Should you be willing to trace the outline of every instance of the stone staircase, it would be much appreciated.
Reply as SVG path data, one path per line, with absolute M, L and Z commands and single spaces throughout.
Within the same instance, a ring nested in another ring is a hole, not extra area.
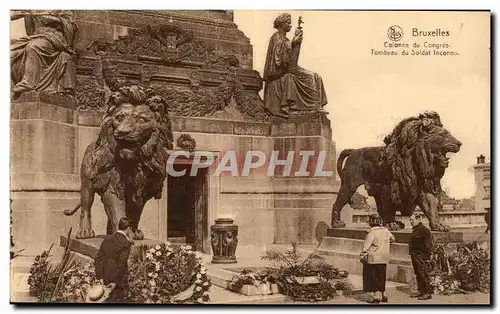
M 320 245 L 314 251 L 319 254 L 329 263 L 341 269 L 346 269 L 350 274 L 362 275 L 362 263 L 359 262 L 359 253 L 362 251 L 364 240 L 343 238 L 325 237 Z M 387 278 L 388 280 L 405 284 L 414 284 L 414 275 L 410 257 L 408 253 L 408 248 L 407 244 L 393 243 L 391 246 L 391 259 L 387 267 Z
M 359 254 L 362 250 L 366 234 L 367 228 L 356 228 L 351 226 L 346 228 L 328 229 L 327 234 L 322 240 L 320 244 L 314 251 L 323 257 L 328 262 L 338 268 L 347 270 L 351 274 L 362 275 L 362 263 L 359 262 Z M 411 229 L 404 229 L 392 232 L 395 238 L 395 243 L 391 243 L 390 250 L 391 258 L 387 266 L 387 280 L 409 285 L 413 287 L 416 283 L 413 269 L 408 249 L 411 233 Z M 463 242 L 466 238 L 475 237 L 475 231 L 455 229 L 449 232 L 432 232 L 433 239 L 433 243 L 450 243 L 455 244 Z

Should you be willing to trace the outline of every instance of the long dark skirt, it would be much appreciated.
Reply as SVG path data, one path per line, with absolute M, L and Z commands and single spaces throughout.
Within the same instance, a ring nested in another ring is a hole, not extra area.
M 386 272 L 387 264 L 368 264 L 364 263 L 363 266 L 363 292 L 375 292 L 379 291 L 381 292 L 385 292 L 386 282 Z

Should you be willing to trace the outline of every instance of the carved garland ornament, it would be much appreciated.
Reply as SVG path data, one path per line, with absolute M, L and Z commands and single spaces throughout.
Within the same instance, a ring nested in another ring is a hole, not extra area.
M 178 147 L 187 151 L 192 152 L 195 150 L 196 146 L 196 142 L 194 138 L 193 138 L 188 134 L 181 134 L 177 140 L 176 142 Z
M 184 61 L 191 62 L 203 63 L 205 67 L 214 68 L 222 68 L 226 69 L 232 66 L 239 66 L 239 60 L 234 56 L 222 56 L 218 54 L 212 49 L 206 46 L 204 42 L 194 38 L 193 31 L 186 31 L 174 25 L 165 24 L 158 26 L 148 26 L 142 29 L 130 29 L 128 35 L 122 36 L 111 42 L 95 41 L 90 44 L 87 49 L 97 54 L 104 55 L 135 55 L 160 58 L 165 63 L 177 64 Z
M 105 92 L 104 88 L 98 84 L 98 81 L 94 79 L 89 80 L 79 83 L 76 90 L 76 96 L 78 103 L 78 111 L 91 111 L 102 112 L 106 111 Z

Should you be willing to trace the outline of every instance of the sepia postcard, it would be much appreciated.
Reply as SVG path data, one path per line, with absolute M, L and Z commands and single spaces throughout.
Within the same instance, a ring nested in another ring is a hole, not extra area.
M 491 11 L 347 11 L 129 10 L 26 10 L 10 10 L 10 271 L 10 303 L 153 304 L 217 304 L 446 305 L 491 305 L 490 193 L 491 185 Z

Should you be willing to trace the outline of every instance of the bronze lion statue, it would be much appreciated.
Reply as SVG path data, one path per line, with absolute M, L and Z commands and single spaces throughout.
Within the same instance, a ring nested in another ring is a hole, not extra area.
M 166 175 L 167 149 L 172 149 L 173 138 L 167 105 L 160 96 L 155 95 L 153 91 L 136 86 L 121 88 L 110 95 L 108 102 L 108 109 L 104 116 L 97 140 L 88 145 L 84 155 L 81 167 L 81 199 L 79 204 L 73 209 L 64 210 L 65 215 L 73 215 L 81 207 L 80 223 L 76 238 L 83 239 L 95 237 L 91 222 L 91 209 L 94 199 L 95 193 L 99 194 L 103 203 L 108 218 L 107 229 L 107 234 L 112 234 L 117 230 L 118 222 L 122 217 L 127 217 L 132 221 L 133 238 L 140 241 L 145 237 L 138 227 L 144 206 L 148 200 L 161 198 L 162 188 Z
M 447 153 L 458 153 L 461 143 L 444 128 L 438 114 L 434 112 L 426 112 L 416 117 L 411 117 L 402 121 L 394 128 L 393 132 L 384 139 L 385 146 L 342 150 L 337 162 L 337 170 L 341 180 L 341 186 L 332 210 L 331 228 L 338 228 L 345 227 L 345 223 L 340 220 L 340 212 L 345 205 L 351 202 L 351 198 L 359 186 L 364 185 L 368 195 L 374 197 L 378 213 L 382 218 L 386 226 L 392 230 L 404 229 L 404 224 L 395 220 L 396 212 L 400 211 L 403 216 L 410 216 L 418 205 L 428 219 L 432 231 L 449 231 L 449 227 L 440 222 L 438 211 L 442 189 L 440 182 L 448 165 Z

